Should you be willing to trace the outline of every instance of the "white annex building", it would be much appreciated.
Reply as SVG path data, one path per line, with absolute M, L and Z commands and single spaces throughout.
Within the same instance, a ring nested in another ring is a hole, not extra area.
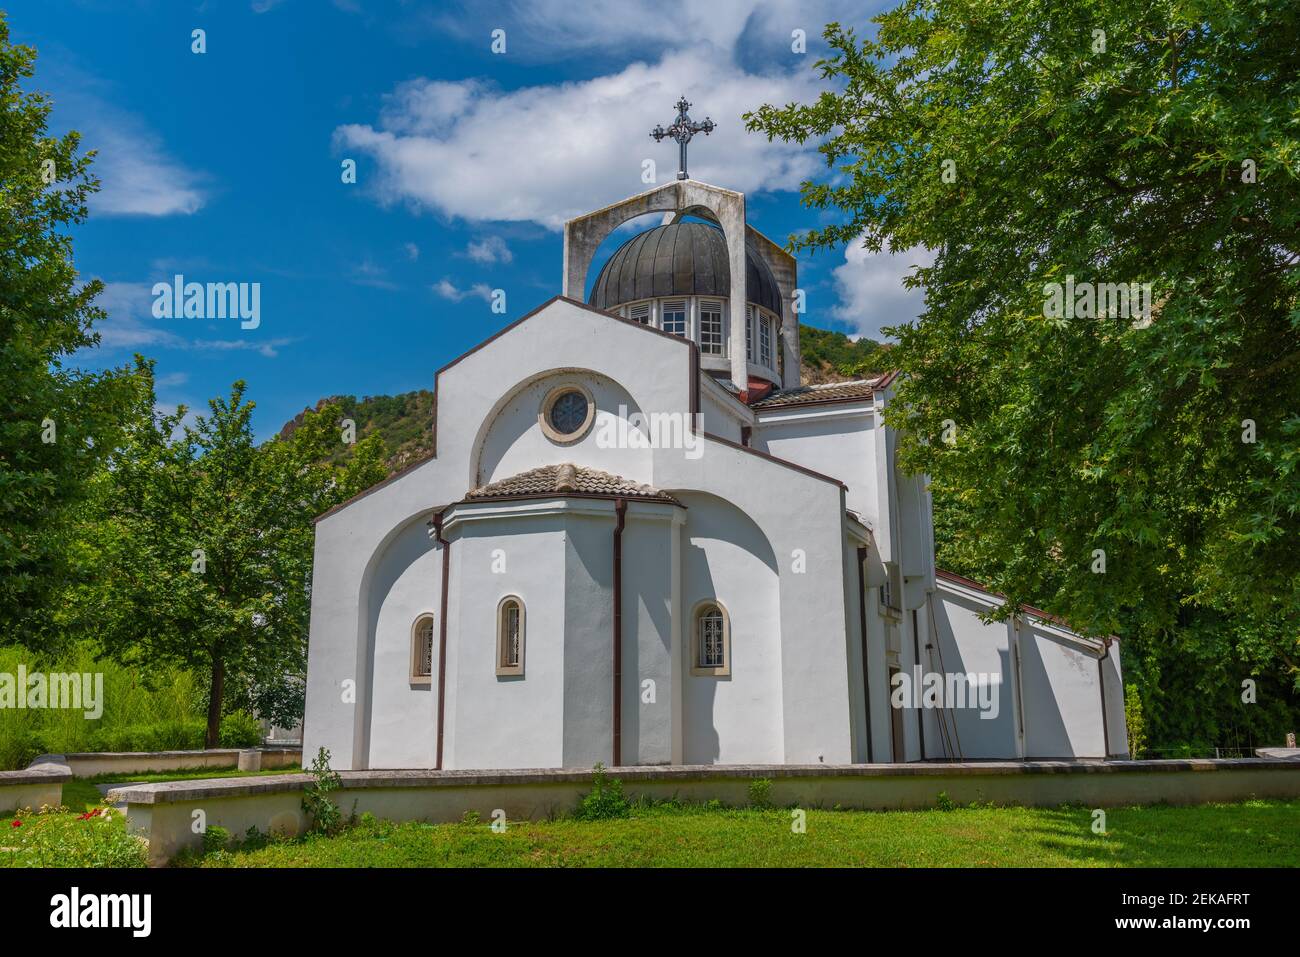
M 682 178 L 565 224 L 563 292 L 436 373 L 433 455 L 317 519 L 304 740 L 306 756 L 326 746 L 336 768 L 500 769 L 670 764 L 835 764 L 929 760 L 1097 758 L 1127 755 L 1118 643 L 1081 637 L 1033 608 L 988 625 L 979 617 L 1004 603 L 977 584 L 936 569 L 927 482 L 895 468 L 895 433 L 882 423 L 895 377 L 820 386 L 801 386 L 795 260 L 746 223 L 745 195 Z M 623 222 L 657 213 L 664 224 L 633 235 L 590 277 L 595 251 Z

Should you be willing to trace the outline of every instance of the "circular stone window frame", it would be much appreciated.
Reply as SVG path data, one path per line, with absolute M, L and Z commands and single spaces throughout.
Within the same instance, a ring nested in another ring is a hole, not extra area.
M 540 408 L 538 417 L 539 425 L 544 435 L 553 442 L 560 445 L 571 445 L 583 439 L 591 429 L 595 420 L 596 405 L 590 390 L 583 384 L 576 382 L 567 382 L 556 386 L 547 393 Z M 552 409 L 556 401 L 562 396 L 572 392 L 577 392 L 585 398 L 587 405 L 587 414 L 582 424 L 575 431 L 565 434 L 555 429 L 550 420 Z

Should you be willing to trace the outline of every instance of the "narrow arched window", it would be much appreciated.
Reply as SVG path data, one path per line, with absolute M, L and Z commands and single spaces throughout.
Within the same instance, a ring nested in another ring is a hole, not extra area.
M 500 676 L 522 676 L 524 672 L 525 630 L 526 625 L 524 605 L 517 596 L 508 596 L 501 601 L 498 608 L 498 641 L 496 674 Z
M 411 647 L 411 661 L 410 678 L 412 683 L 423 684 L 431 682 L 434 635 L 434 616 L 425 614 L 417 618 L 412 628 Z
M 730 674 L 730 631 L 729 618 L 723 606 L 716 601 L 708 600 L 696 606 L 694 621 L 694 652 L 692 673 L 697 675 L 726 676 Z

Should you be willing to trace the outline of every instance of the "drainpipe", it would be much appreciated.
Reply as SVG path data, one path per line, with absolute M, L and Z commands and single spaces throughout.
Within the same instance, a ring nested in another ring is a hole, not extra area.
M 1100 701 L 1104 741 L 1104 750 L 1103 759 L 1108 760 L 1110 756 L 1109 734 L 1105 691 L 1104 686 L 1104 663 L 1109 653 L 1110 643 L 1109 639 L 1103 639 L 1104 650 L 1098 661 L 1098 670 Z
M 438 716 L 435 770 L 441 770 L 443 766 L 444 736 L 445 683 L 446 663 L 448 595 L 449 585 L 449 562 L 451 543 L 443 538 L 444 510 L 437 513 L 434 519 L 435 539 L 442 551 L 441 586 L 439 624 Z
M 918 615 L 916 609 L 911 609 L 911 616 L 914 650 L 914 663 L 924 678 L 923 667 L 919 654 Z M 920 760 L 925 762 L 926 756 L 924 725 L 924 708 L 916 704 L 920 753 Z M 920 702 L 919 689 L 914 691 L 914 703 Z
M 622 539 L 625 524 L 627 501 L 619 497 L 615 502 L 616 523 L 613 534 L 613 732 L 613 767 L 621 766 L 622 636 Z
M 859 608 L 862 666 L 862 675 L 864 690 L 866 719 L 865 724 L 868 763 L 873 763 L 870 694 L 868 660 L 867 618 L 865 603 L 866 588 L 865 575 L 865 563 L 868 551 L 866 547 L 857 547 L 859 595 Z

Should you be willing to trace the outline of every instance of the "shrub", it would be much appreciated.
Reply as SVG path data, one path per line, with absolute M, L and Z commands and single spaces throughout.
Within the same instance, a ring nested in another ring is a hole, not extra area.
M 936 808 L 943 811 L 951 811 L 956 809 L 957 805 L 945 792 L 939 792 L 936 799 Z
M 631 807 L 623 791 L 620 779 L 607 779 L 604 765 L 599 763 L 593 768 L 593 789 L 582 797 L 574 814 L 575 819 L 587 821 L 602 820 L 628 817 Z
M 330 752 L 322 746 L 313 760 L 309 773 L 313 780 L 304 791 L 301 806 L 311 820 L 310 831 L 330 835 L 341 830 L 344 822 L 342 812 L 328 795 L 342 786 L 341 776 L 330 768 Z
M 228 846 L 230 839 L 230 834 L 228 830 L 219 826 L 209 826 L 203 831 L 202 845 L 204 853 L 210 853 L 224 849 Z
M 748 787 L 749 802 L 754 808 L 767 808 L 771 806 L 771 793 L 772 783 L 771 779 L 759 778 L 750 781 Z
M 263 735 L 261 726 L 257 718 L 245 711 L 237 711 L 223 717 L 220 724 L 219 743 L 223 748 L 241 748 L 256 747 L 262 743 Z
M 1146 748 L 1146 737 L 1141 698 L 1135 684 L 1127 684 L 1125 688 L 1125 718 L 1130 757 L 1135 760 L 1139 759 L 1144 755 Z

